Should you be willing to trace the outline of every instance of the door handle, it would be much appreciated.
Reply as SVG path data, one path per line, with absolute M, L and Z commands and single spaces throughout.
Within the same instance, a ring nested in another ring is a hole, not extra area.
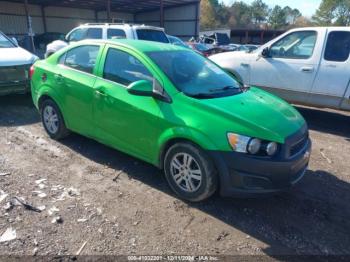
M 54 74 L 54 77 L 57 82 L 63 82 L 63 76 L 60 74 Z
M 107 96 L 107 95 L 103 89 L 101 88 L 97 88 L 95 91 L 96 95 L 99 96 Z
M 302 67 L 301 70 L 303 72 L 313 72 L 314 68 L 312 67 Z
M 246 67 L 250 66 L 249 65 L 248 63 L 241 63 L 241 66 Z

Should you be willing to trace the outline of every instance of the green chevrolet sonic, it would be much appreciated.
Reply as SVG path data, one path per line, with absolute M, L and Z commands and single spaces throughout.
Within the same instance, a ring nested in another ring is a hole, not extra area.
M 230 74 L 209 60 L 188 49 L 177 46 L 147 41 L 129 40 L 86 40 L 69 46 L 59 51 L 45 60 L 36 62 L 30 70 L 33 102 L 40 112 L 44 128 L 50 137 L 57 140 L 63 138 L 72 131 L 88 137 L 152 164 L 164 170 L 166 178 L 172 190 L 180 197 L 190 201 L 200 201 L 209 197 L 217 190 L 224 196 L 257 196 L 286 190 L 296 183 L 303 177 L 308 165 L 311 147 L 307 126 L 302 116 L 289 104 L 277 97 L 254 87 L 244 87 Z

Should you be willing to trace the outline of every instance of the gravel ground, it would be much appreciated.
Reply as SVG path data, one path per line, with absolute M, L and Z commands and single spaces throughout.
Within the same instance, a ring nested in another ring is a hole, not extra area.
M 8 228 L 16 232 L 16 239 L 0 243 L 0 255 L 43 255 L 108 254 L 158 254 L 265 255 L 272 258 L 277 255 L 350 255 L 350 113 L 297 107 L 309 123 L 313 147 L 310 166 L 304 179 L 290 191 L 274 197 L 255 199 L 238 199 L 222 198 L 216 195 L 206 202 L 193 204 L 177 199 L 170 190 L 161 171 L 150 165 L 86 138 L 75 134 L 60 142 L 50 140 L 45 133 L 29 96 L 7 96 L 0 99 L 0 237 Z M 26 208 L 13 198 L 17 197 L 45 211 L 37 212 Z

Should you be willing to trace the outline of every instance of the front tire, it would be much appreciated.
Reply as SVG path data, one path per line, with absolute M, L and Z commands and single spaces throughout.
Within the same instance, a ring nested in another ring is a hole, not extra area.
M 69 133 L 68 129 L 66 128 L 62 114 L 58 107 L 56 103 L 50 99 L 47 99 L 42 103 L 41 108 L 41 117 L 42 123 L 45 129 L 48 134 L 52 139 L 59 140 L 67 136 Z
M 164 169 L 166 178 L 172 190 L 181 198 L 194 202 L 201 201 L 208 198 L 216 191 L 218 184 L 217 172 L 212 161 L 202 149 L 190 143 L 177 143 L 169 148 L 164 159 Z

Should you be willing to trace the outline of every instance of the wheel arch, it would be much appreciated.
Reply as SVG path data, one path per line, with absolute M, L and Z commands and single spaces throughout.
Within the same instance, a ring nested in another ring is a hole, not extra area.
M 217 148 L 213 142 L 204 134 L 198 131 L 186 129 L 182 128 L 178 129 L 177 128 L 169 130 L 162 135 L 159 140 L 159 153 L 157 161 L 157 166 L 162 170 L 164 166 L 164 158 L 167 151 L 170 147 L 177 143 L 183 142 L 192 144 L 203 150 L 216 150 Z

